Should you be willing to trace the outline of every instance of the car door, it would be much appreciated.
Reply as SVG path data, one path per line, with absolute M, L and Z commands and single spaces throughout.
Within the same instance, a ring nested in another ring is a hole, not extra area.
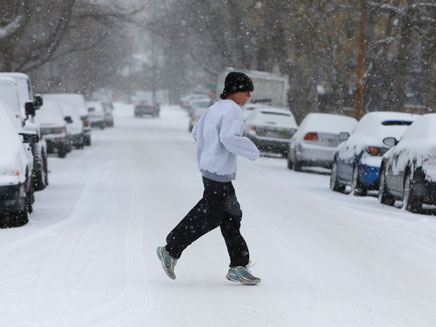
M 340 145 L 337 151 L 337 156 L 336 160 L 337 166 L 337 172 L 338 180 L 343 183 L 350 183 L 352 179 L 353 170 L 354 156 L 354 150 L 353 146 L 348 141 Z

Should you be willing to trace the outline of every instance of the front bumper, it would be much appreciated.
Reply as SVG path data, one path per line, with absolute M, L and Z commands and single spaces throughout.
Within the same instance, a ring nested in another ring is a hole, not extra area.
M 72 145 L 77 146 L 82 146 L 84 143 L 84 134 L 82 133 L 79 134 L 71 135 L 70 138 Z
M 44 138 L 47 144 L 47 151 L 48 153 L 52 153 L 54 149 L 64 149 L 68 148 L 69 142 L 68 138 L 65 136 L 60 136 L 52 134 L 49 134 L 44 136 Z
M 359 164 L 358 168 L 359 178 L 360 183 L 367 188 L 370 189 L 378 190 L 379 186 L 380 171 L 380 167 L 376 167 L 363 164 Z
M 24 211 L 26 207 L 26 184 L 17 184 L 19 185 L 14 185 L 0 186 L 0 213 L 11 213 L 15 212 Z
M 104 120 L 98 120 L 94 121 L 91 121 L 91 126 L 94 127 L 98 127 L 102 128 L 106 126 L 104 125 L 106 125 Z

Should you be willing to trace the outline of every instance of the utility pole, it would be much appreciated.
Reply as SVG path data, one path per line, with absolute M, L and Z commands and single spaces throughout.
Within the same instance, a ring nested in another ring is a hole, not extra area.
M 366 45 L 367 37 L 366 33 L 368 20 L 368 11 L 362 0 L 360 2 L 361 12 L 361 16 L 359 32 L 358 45 L 357 65 L 356 69 L 357 87 L 355 92 L 354 113 L 354 117 L 359 120 L 363 115 L 364 103 L 365 69 Z

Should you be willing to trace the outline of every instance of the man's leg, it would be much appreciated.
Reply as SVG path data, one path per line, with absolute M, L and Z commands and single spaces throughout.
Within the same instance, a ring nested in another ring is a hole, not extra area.
M 229 195 L 226 202 L 226 216 L 220 226 L 222 235 L 223 235 L 227 247 L 231 262 L 230 263 L 230 267 L 245 266 L 249 263 L 249 251 L 245 240 L 240 232 L 242 213 L 239 203 L 237 200 L 233 186 L 231 186 Z
M 176 259 L 180 258 L 183 250 L 203 235 L 219 226 L 225 216 L 224 204 L 229 192 L 229 187 L 230 183 L 224 183 L 216 182 L 203 178 L 205 188 L 202 199 L 197 204 L 169 234 L 166 240 L 167 242 L 166 249 L 171 256 Z

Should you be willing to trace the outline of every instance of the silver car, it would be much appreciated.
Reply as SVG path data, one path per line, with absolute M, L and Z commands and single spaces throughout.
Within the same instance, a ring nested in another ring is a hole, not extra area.
M 323 113 L 309 113 L 302 122 L 298 130 L 291 139 L 288 156 L 288 168 L 300 171 L 305 166 L 316 166 L 328 168 L 332 165 L 336 148 L 346 137 L 350 135 L 357 123 L 355 118 L 340 115 Z

